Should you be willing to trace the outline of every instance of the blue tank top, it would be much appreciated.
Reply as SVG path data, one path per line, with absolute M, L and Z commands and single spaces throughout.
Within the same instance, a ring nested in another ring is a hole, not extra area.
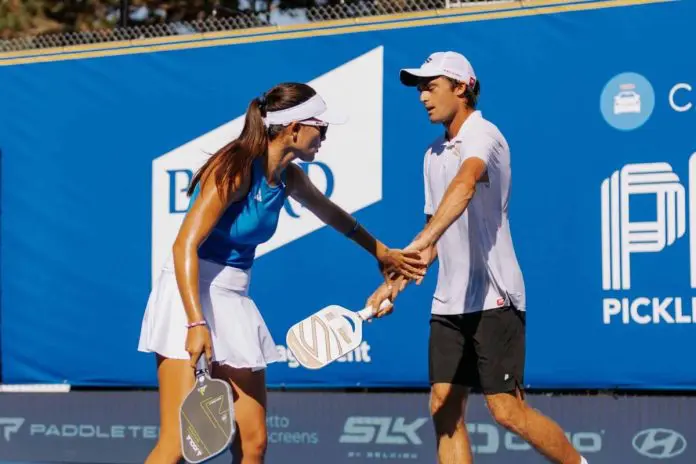
M 270 186 L 265 177 L 261 160 L 257 159 L 252 163 L 251 173 L 252 177 L 247 195 L 236 202 L 231 204 L 223 214 L 207 238 L 199 248 L 198 254 L 200 258 L 220 264 L 248 270 L 252 266 L 255 256 L 256 247 L 270 239 L 276 231 L 280 212 L 285 200 L 285 173 L 282 174 L 282 183 L 275 186 Z M 190 200 L 191 205 L 200 193 L 200 183 L 195 188 Z

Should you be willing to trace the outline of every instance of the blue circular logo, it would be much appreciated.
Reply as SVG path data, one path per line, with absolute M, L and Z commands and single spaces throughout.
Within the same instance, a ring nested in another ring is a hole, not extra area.
M 603 89 L 600 100 L 600 109 L 607 123 L 617 129 L 626 131 L 636 129 L 643 125 L 649 118 L 653 111 L 655 103 L 655 97 L 653 89 L 649 81 L 641 75 L 629 72 L 620 74 L 611 79 Z

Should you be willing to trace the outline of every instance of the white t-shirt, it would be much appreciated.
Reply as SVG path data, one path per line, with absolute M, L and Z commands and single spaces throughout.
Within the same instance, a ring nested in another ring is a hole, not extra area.
M 444 136 L 438 137 L 428 149 L 424 157 L 425 215 L 434 215 L 447 188 L 467 158 L 478 157 L 486 163 L 486 173 L 477 185 L 475 194 L 464 213 L 445 232 L 436 244 L 439 264 L 438 279 L 431 310 L 433 314 L 460 314 L 492 309 L 512 304 L 519 310 L 525 310 L 525 291 L 522 273 L 514 250 L 508 218 L 508 208 L 511 180 L 510 153 L 507 141 L 495 125 L 483 118 L 481 111 L 476 111 L 466 119 L 455 138 L 449 141 Z

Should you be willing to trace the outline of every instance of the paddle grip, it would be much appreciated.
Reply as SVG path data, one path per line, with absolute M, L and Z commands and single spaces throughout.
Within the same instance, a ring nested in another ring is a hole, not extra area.
M 369 306 L 358 312 L 359 316 L 364 320 L 367 320 L 373 317 L 377 311 L 370 306 Z M 392 303 L 388 297 L 387 299 L 383 300 L 379 308 L 380 310 L 385 308 Z
M 207 371 L 208 369 L 208 365 L 207 358 L 205 353 L 201 353 L 196 365 L 196 371 L 198 372 Z

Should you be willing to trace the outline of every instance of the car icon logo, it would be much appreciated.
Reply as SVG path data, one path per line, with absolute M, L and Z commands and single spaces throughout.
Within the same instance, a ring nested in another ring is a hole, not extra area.
M 620 92 L 614 96 L 613 103 L 613 111 L 615 115 L 632 113 L 636 114 L 640 114 L 641 110 L 641 102 L 640 95 L 635 90 L 635 85 L 631 84 L 620 85 Z

